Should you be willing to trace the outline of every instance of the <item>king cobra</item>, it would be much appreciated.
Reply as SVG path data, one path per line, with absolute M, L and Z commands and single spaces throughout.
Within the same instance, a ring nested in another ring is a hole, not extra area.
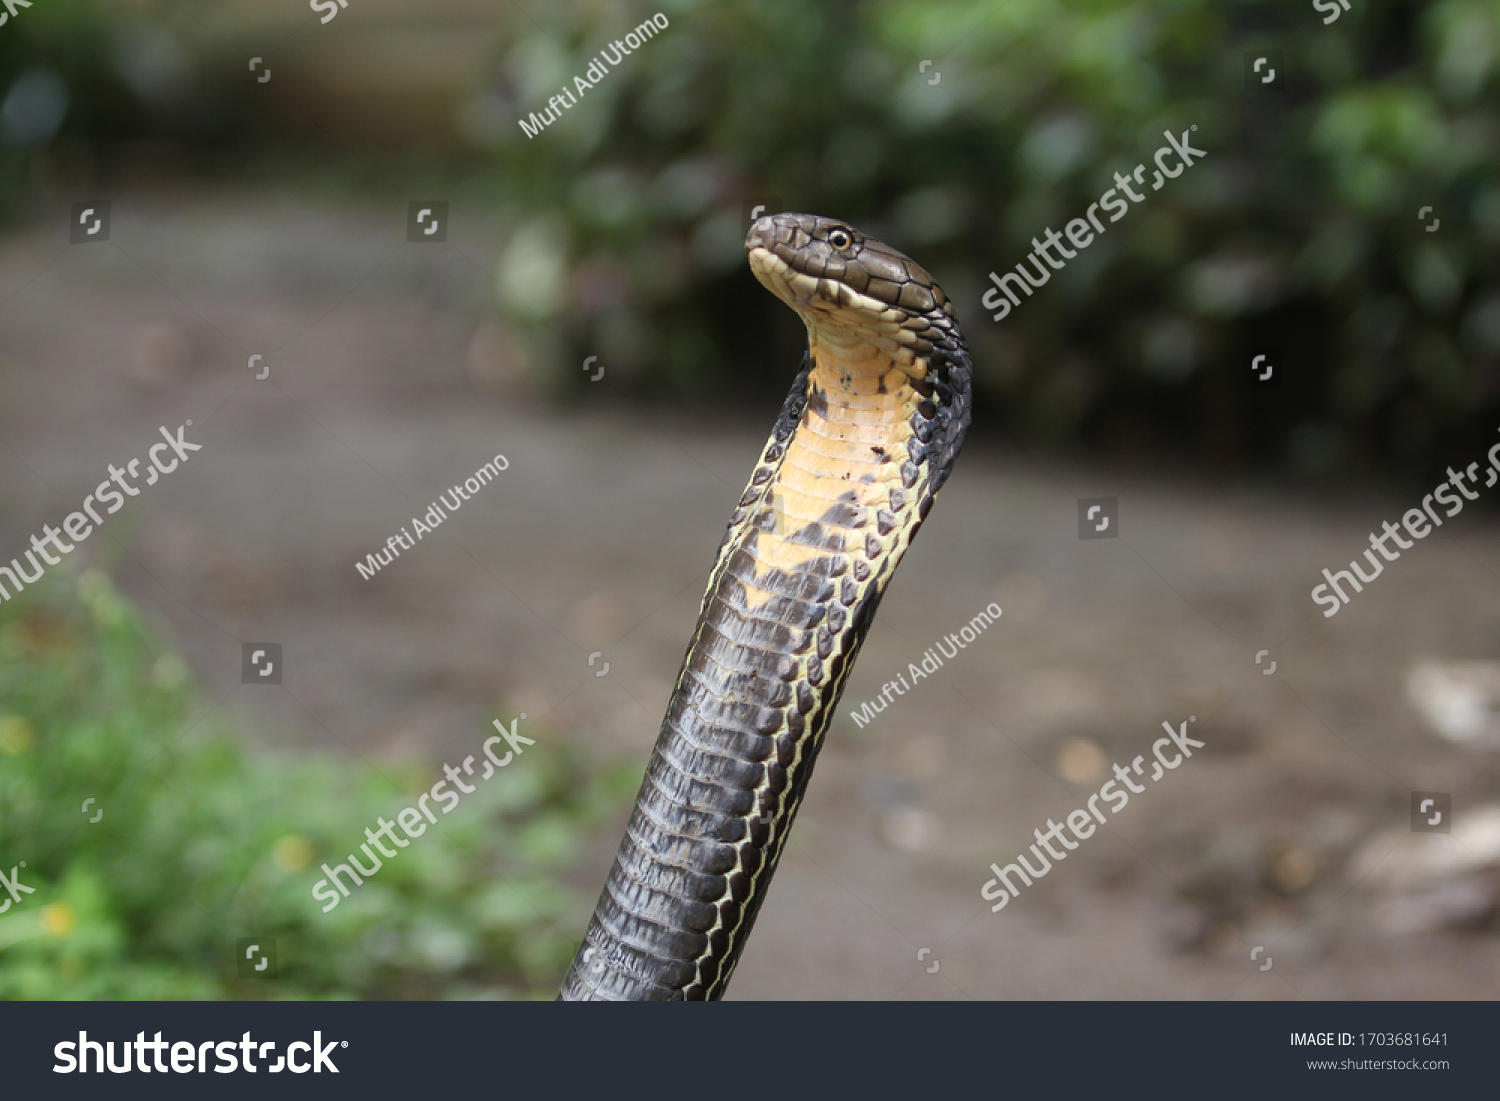
M 809 338 L 802 365 L 720 547 L 694 632 L 625 834 L 577 955 L 564 980 L 559 1000 L 701 1000 L 722 998 L 765 896 L 832 717 L 885 589 L 948 475 L 970 422 L 972 365 L 951 303 L 925 270 L 901 253 L 837 220 L 805 214 L 780 214 L 755 220 L 744 243 L 755 278 L 801 316 Z

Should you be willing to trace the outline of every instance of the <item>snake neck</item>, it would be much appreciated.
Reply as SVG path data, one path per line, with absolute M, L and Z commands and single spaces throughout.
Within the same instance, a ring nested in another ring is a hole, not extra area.
M 806 406 L 760 501 L 760 522 L 749 524 L 744 537 L 755 544 L 755 556 L 766 568 L 799 573 L 812 569 L 825 575 L 847 564 L 848 551 L 861 551 L 852 568 L 859 584 L 868 578 L 859 575 L 887 551 L 886 540 L 901 524 L 881 524 L 878 515 L 900 516 L 909 507 L 916 469 L 910 466 L 911 418 L 922 397 L 903 368 L 877 349 L 861 355 L 831 355 L 828 344 L 814 341 L 810 346 L 811 367 L 806 384 Z
M 960 437 L 967 406 L 934 403 L 945 385 L 896 344 L 810 333 L 809 353 L 726 533 L 637 803 L 580 952 L 564 983 L 561 998 L 718 998 L 727 985 L 764 898 L 832 718 L 883 591 L 924 517 Z

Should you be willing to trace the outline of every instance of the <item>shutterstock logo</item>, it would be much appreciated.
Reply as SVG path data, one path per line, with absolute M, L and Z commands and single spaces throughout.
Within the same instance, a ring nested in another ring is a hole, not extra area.
M 319 23 L 326 24 L 336 17 L 342 9 L 348 7 L 348 0 L 310 0 L 310 6 L 313 11 L 323 15 Z
M 282 684 L 282 649 L 280 644 L 272 643 L 242 643 L 242 684 Z
M 322 1042 L 322 1032 L 314 1030 L 311 1041 L 299 1040 L 286 1044 L 282 1054 L 277 1054 L 278 1041 L 257 1041 L 248 1030 L 238 1039 L 196 1042 L 163 1040 L 160 1030 L 148 1041 L 143 1030 L 137 1033 L 135 1039 L 119 1041 L 120 1059 L 116 1060 L 116 1040 L 90 1040 L 87 1031 L 79 1031 L 76 1040 L 64 1040 L 54 1045 L 54 1074 L 152 1073 L 201 1074 L 230 1074 L 242 1070 L 248 1073 L 341 1073 L 331 1057 L 335 1049 L 348 1049 L 349 1040 Z
M 34 894 L 36 889 L 20 882 L 19 870 L 27 865 L 23 861 L 12 867 L 9 880 L 5 876 L 3 870 L 0 870 L 0 887 L 11 896 L 0 905 L 0 914 L 10 909 L 12 902 L 21 903 L 21 893 Z
M 1078 530 L 1080 539 L 1100 539 L 1117 537 L 1119 533 L 1118 510 L 1118 499 L 1114 497 L 1078 499 Z
M 747 234 L 754 222 L 763 216 L 778 213 L 785 209 L 780 199 L 773 197 L 758 197 L 745 200 L 743 204 L 742 233 Z
M 1452 793 L 1429 791 L 1412 791 L 1410 802 L 1411 830 L 1416 832 L 1451 834 L 1452 802 Z
M 446 241 L 446 232 L 449 204 L 445 201 L 411 201 L 409 205 L 408 220 L 408 241 L 416 243 L 437 243 Z
M 5 9 L 4 13 L 0 13 L 0 25 L 4 25 L 8 21 L 10 17 L 18 14 L 17 8 L 28 8 L 32 6 L 30 0 L 3 0 L 3 4 Z
M 111 204 L 108 199 L 73 204 L 70 232 L 70 243 L 75 244 L 107 241 L 109 237 Z M 0 14 L 0 22 L 4 21 L 4 16 Z
M 276 939 L 264 937 L 253 938 L 240 938 L 237 942 L 237 968 L 240 979 L 273 979 L 278 978 Z

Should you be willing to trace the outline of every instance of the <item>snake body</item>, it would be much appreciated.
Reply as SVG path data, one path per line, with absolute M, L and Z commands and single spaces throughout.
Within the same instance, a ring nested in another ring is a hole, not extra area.
M 734 514 L 710 576 L 699 619 L 625 833 L 588 928 L 558 997 L 563 1000 L 702 1000 L 722 997 L 771 880 L 827 728 L 886 586 L 951 469 L 969 423 L 971 363 L 950 302 L 926 272 L 903 254 L 837 220 L 802 214 L 781 214 L 757 219 L 744 242 L 755 277 L 803 318 L 809 347 L 778 420 Z

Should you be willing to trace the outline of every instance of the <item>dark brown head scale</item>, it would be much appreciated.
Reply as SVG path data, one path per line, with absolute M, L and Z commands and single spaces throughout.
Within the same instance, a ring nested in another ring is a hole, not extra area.
M 778 267 L 769 258 L 774 257 L 791 269 L 781 273 L 801 299 L 828 297 L 827 290 L 814 285 L 798 286 L 793 274 L 839 284 L 884 306 L 898 308 L 912 316 L 953 313 L 947 298 L 924 268 L 899 251 L 840 220 L 805 214 L 788 213 L 764 216 L 753 224 L 744 243 L 757 275 L 766 283 L 766 267 Z M 781 287 L 771 286 L 772 290 L 782 295 Z

